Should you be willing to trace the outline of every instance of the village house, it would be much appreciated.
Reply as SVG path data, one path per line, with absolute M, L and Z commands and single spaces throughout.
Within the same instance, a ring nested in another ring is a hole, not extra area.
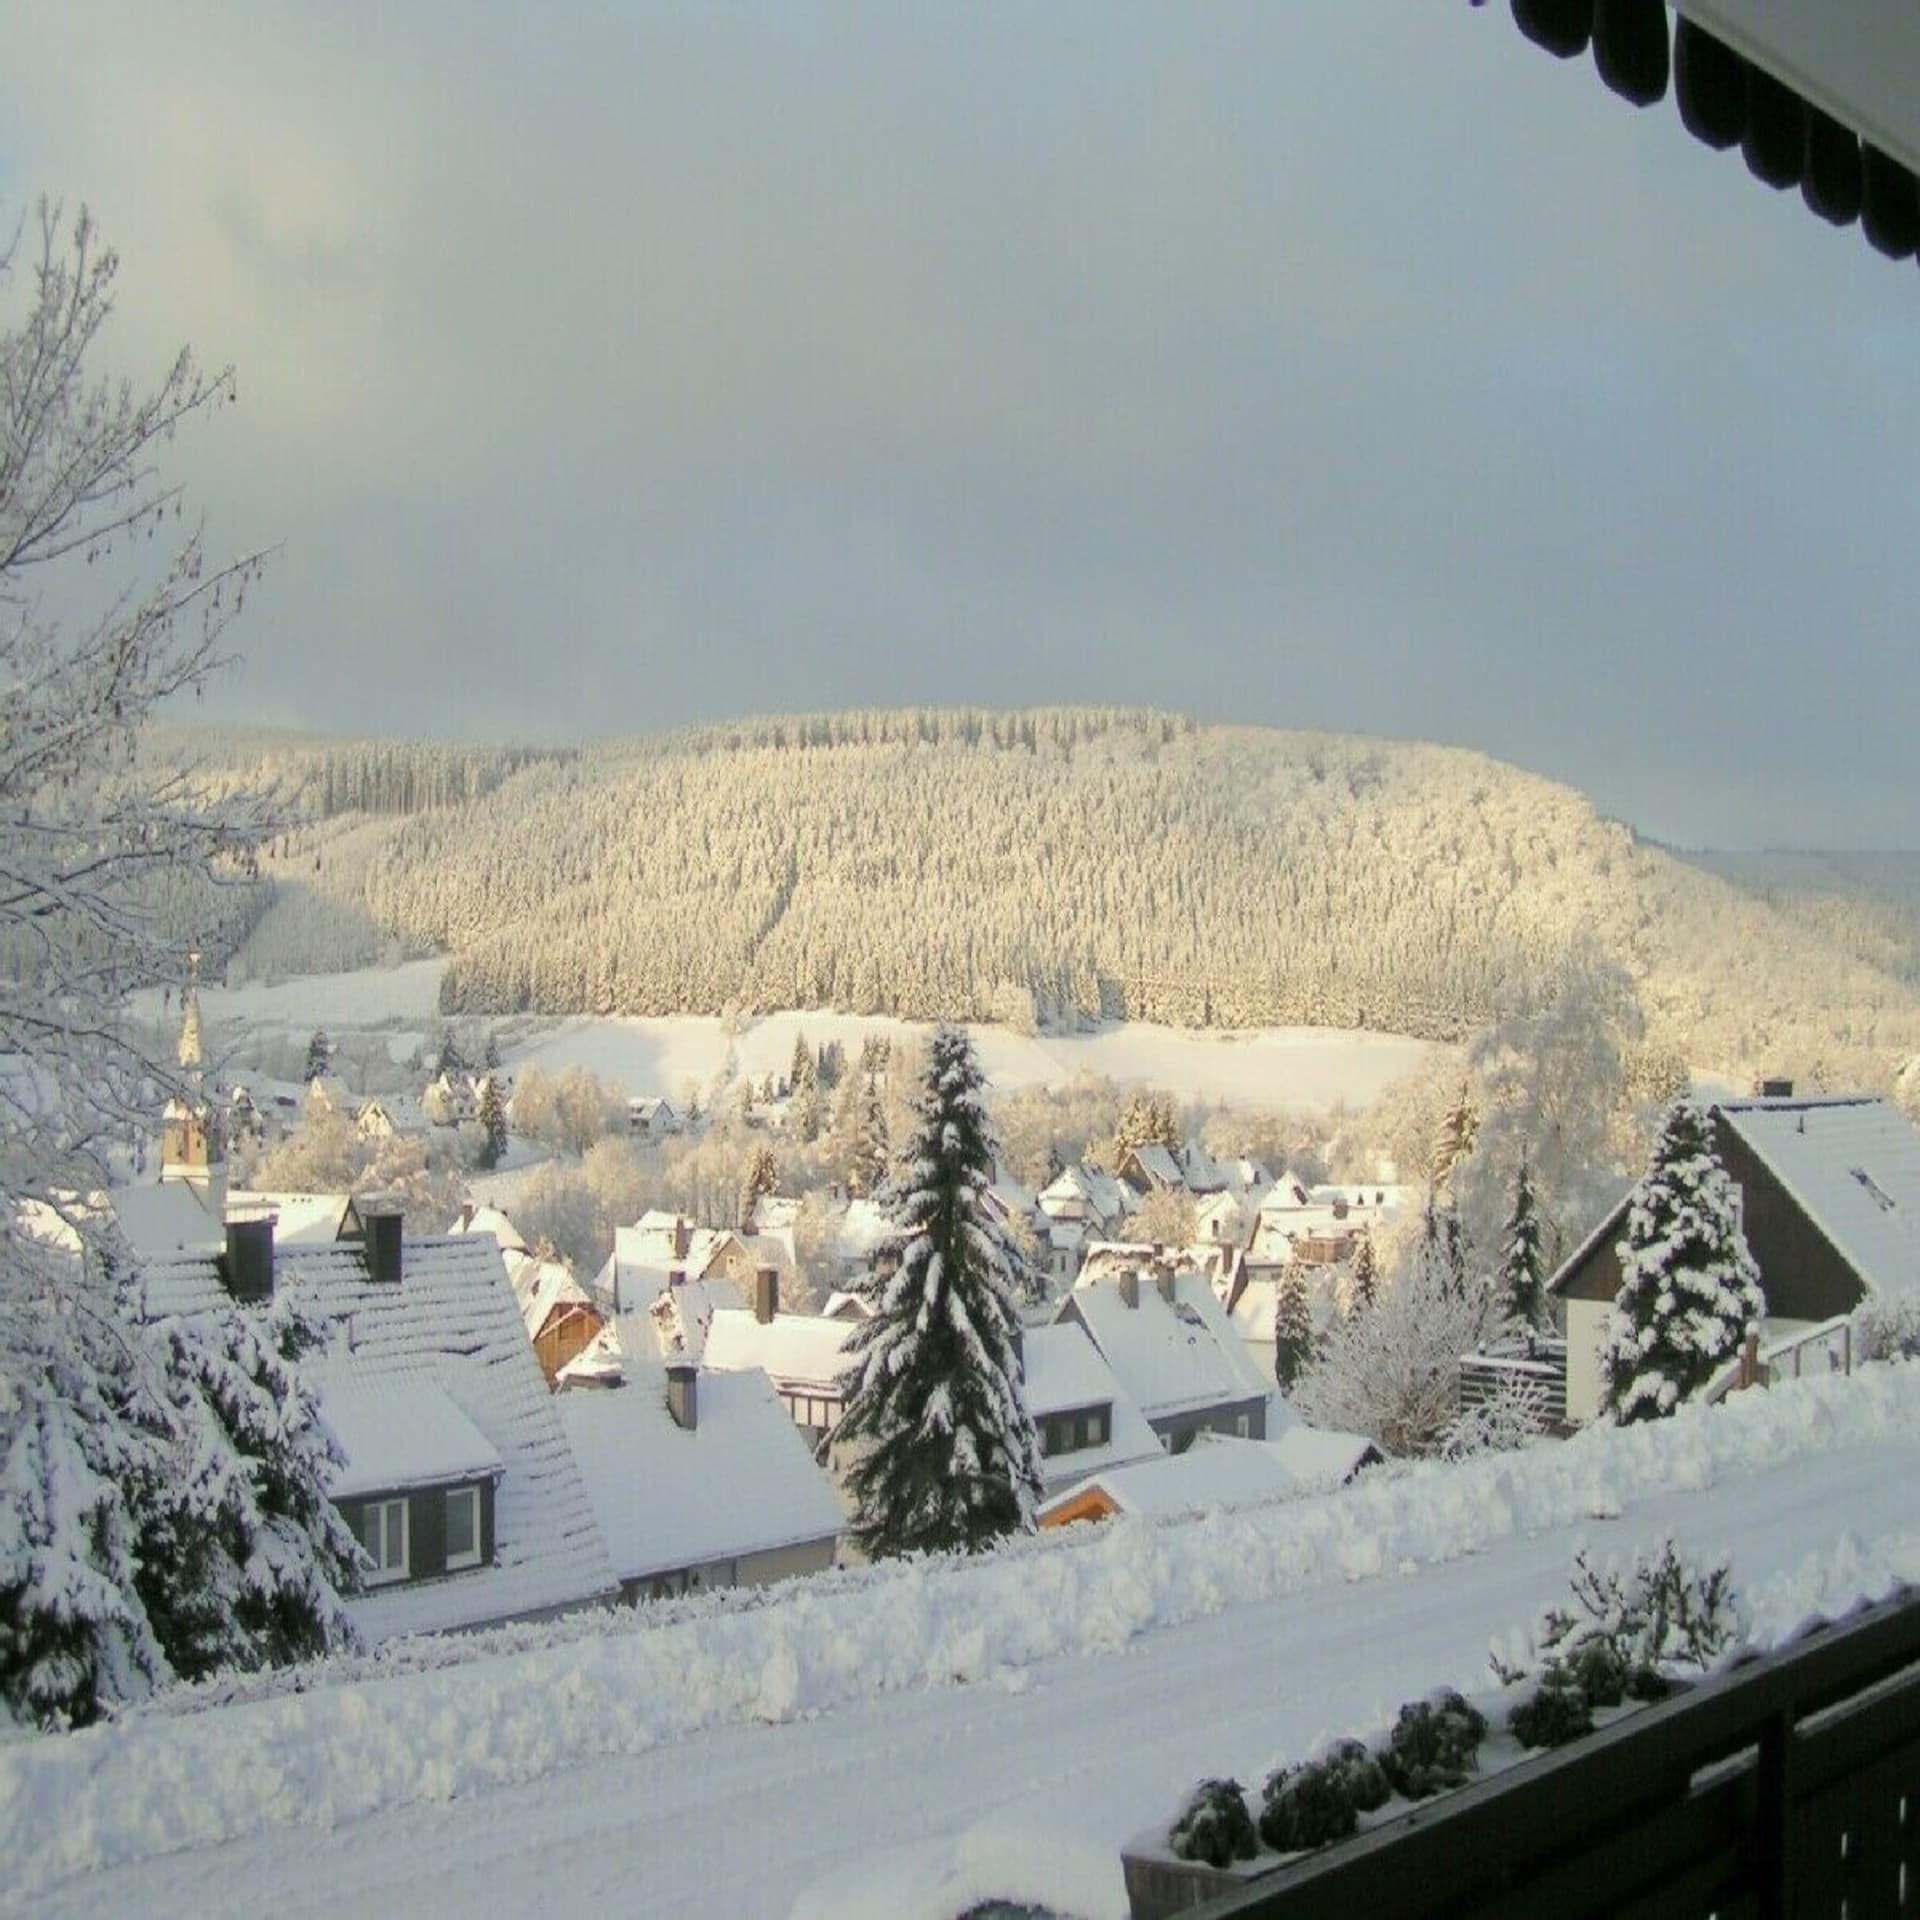
M 1871 1299 L 1911 1297 L 1920 1289 L 1920 1133 L 1889 1102 L 1872 1097 L 1795 1098 L 1788 1081 L 1771 1097 L 1721 1102 L 1708 1110 L 1713 1145 L 1736 1190 L 1743 1230 L 1759 1269 L 1767 1310 L 1758 1356 L 1763 1366 L 1845 1365 L 1852 1355 L 1845 1319 Z M 1551 1278 L 1549 1292 L 1563 1318 L 1566 1341 L 1566 1416 L 1577 1425 L 1600 1411 L 1603 1383 L 1600 1355 L 1621 1277 L 1618 1249 L 1623 1240 L 1631 1193 L 1607 1215 Z
M 590 1284 L 589 1291 L 605 1311 L 621 1313 L 648 1310 L 663 1287 L 678 1280 L 728 1284 L 736 1290 L 735 1305 L 745 1304 L 760 1261 L 747 1238 L 729 1229 L 695 1226 L 682 1215 L 652 1208 L 630 1226 L 616 1229 L 614 1250 Z
M 1268 1432 L 1270 1402 L 1277 1402 L 1272 1376 L 1256 1368 L 1223 1312 L 1206 1275 L 1155 1262 L 1128 1267 L 1109 1280 L 1084 1276 L 1059 1309 L 1056 1320 L 1081 1324 L 1103 1356 L 1120 1387 L 1142 1411 L 1164 1449 L 1182 1453 L 1200 1432 L 1219 1432 L 1242 1438 L 1264 1438 Z
M 846 1406 L 841 1380 L 845 1343 L 858 1323 L 857 1318 L 782 1313 L 779 1309 L 777 1276 L 769 1272 L 756 1280 L 753 1309 L 714 1311 L 705 1336 L 705 1365 L 715 1372 L 764 1371 L 794 1424 L 816 1448 L 837 1426 Z
M 435 1127 L 456 1127 L 472 1121 L 477 1117 L 481 1096 L 480 1090 L 471 1076 L 461 1071 L 451 1070 L 439 1072 L 421 1095 L 421 1107 L 428 1122 Z
M 833 1564 L 843 1523 L 838 1500 L 764 1374 L 756 1370 L 717 1372 L 689 1362 L 661 1363 L 649 1356 L 560 1393 L 556 1402 L 624 1598 L 630 1602 L 722 1588 L 761 1585 L 823 1570 Z
M 363 1241 L 279 1248 L 271 1216 L 229 1218 L 220 1252 L 191 1251 L 145 1258 L 137 1265 L 136 1308 L 154 1319 L 288 1299 L 328 1330 L 324 1349 L 303 1359 L 301 1369 L 346 1457 L 332 1490 L 335 1503 L 373 1561 L 366 1591 L 348 1602 L 348 1612 L 366 1642 L 534 1618 L 612 1597 L 617 1587 L 588 1498 L 525 1333 L 498 1245 L 485 1235 L 406 1240 L 401 1215 L 365 1204 Z
M 658 1097 L 635 1097 L 628 1100 L 626 1106 L 627 1129 L 630 1135 L 651 1144 L 655 1144 L 682 1131 L 681 1117 L 666 1099 Z
M 1025 1330 L 1022 1341 L 1025 1404 L 1034 1421 L 1042 1455 L 1043 1486 L 1049 1491 L 1107 1468 L 1162 1455 L 1160 1440 L 1137 1405 L 1127 1395 L 1083 1325 L 1070 1320 Z
M 549 1385 L 555 1383 L 561 1372 L 601 1331 L 606 1317 L 562 1262 L 543 1258 L 529 1246 L 508 1216 L 496 1208 L 468 1204 L 450 1228 L 451 1233 L 489 1236 L 500 1249 L 528 1339 Z
M 1097 1237 L 1107 1237 L 1130 1210 L 1134 1196 L 1117 1178 L 1077 1164 L 1065 1169 L 1036 1196 L 1037 1205 L 1050 1221 L 1071 1224 Z

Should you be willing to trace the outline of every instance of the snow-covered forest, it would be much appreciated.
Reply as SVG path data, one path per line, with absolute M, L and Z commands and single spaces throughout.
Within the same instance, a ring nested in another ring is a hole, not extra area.
M 1920 1042 L 1911 948 L 1867 933 L 1873 908 L 1858 906 L 1856 935 L 1642 842 L 1574 791 L 1467 751 L 1346 736 L 1215 727 L 1143 712 L 958 710 L 757 721 L 562 754 L 198 733 L 190 749 L 215 782 L 273 781 L 290 825 L 267 848 L 259 920 L 233 958 L 238 979 L 351 966 L 430 949 L 448 950 L 447 1012 L 670 1012 L 803 1007 L 1056 1025 L 1121 1016 L 1194 1026 L 1331 1025 L 1460 1039 L 1577 942 L 1594 943 L 1635 979 L 1653 1045 L 1730 1076 L 1783 1071 L 1835 1084 L 1884 1086 Z

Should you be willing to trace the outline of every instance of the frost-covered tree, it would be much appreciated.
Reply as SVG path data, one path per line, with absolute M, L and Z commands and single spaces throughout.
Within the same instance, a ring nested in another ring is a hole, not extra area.
M 794 1047 L 788 1070 L 788 1090 L 790 1096 L 796 1095 L 804 1082 L 818 1083 L 817 1061 L 805 1038 L 804 1032 L 796 1032 Z
M 1457 1287 L 1445 1261 L 1431 1257 L 1425 1239 L 1414 1241 L 1406 1260 L 1370 1311 L 1352 1313 L 1329 1331 L 1312 1363 L 1300 1374 L 1290 1397 L 1295 1408 L 1314 1425 L 1367 1434 L 1392 1455 L 1430 1454 L 1442 1445 L 1457 1414 L 1460 1359 L 1477 1349 L 1489 1321 L 1487 1292 Z
M 1416 1262 L 1431 1273 L 1438 1284 L 1463 1297 L 1468 1291 L 1469 1255 L 1465 1236 L 1457 1211 L 1441 1197 L 1431 1191 L 1423 1214 L 1421 1231 L 1413 1253 Z
M 1690 1096 L 1669 1106 L 1653 1148 L 1647 1173 L 1633 1194 L 1620 1251 L 1622 1279 L 1602 1354 L 1604 1407 L 1618 1424 L 1668 1415 L 1732 1359 L 1766 1313 L 1758 1270 L 1741 1228 L 1733 1185 L 1714 1151 L 1707 1116 Z
M 871 1196 L 882 1188 L 887 1178 L 890 1150 L 885 1108 L 877 1087 L 868 1080 L 861 1095 L 858 1126 L 848 1172 L 849 1190 L 858 1196 Z
M 1114 1136 L 1113 1155 L 1116 1164 L 1127 1151 L 1151 1145 L 1177 1149 L 1181 1142 L 1172 1096 L 1139 1091 L 1130 1098 L 1121 1114 Z
M 497 1075 L 490 1073 L 484 1076 L 477 1115 L 482 1138 L 477 1164 L 482 1170 L 490 1171 L 498 1167 L 508 1148 L 508 1127 L 505 1107 Z
M 335 1589 L 356 1565 L 319 1493 L 326 1444 L 240 1310 L 162 1329 L 143 1323 L 128 1292 L 129 1255 L 109 1222 L 71 1200 L 110 1183 L 109 1150 L 152 1133 L 159 1098 L 202 1099 L 189 1074 L 144 1052 L 124 1009 L 129 991 L 179 984 L 194 937 L 246 877 L 260 822 L 241 805 L 205 803 L 192 779 L 153 774 L 138 752 L 142 726 L 168 697 L 204 685 L 257 562 L 210 565 L 197 529 L 175 547 L 155 541 L 181 504 L 155 462 L 173 431 L 232 399 L 232 374 L 203 375 L 185 352 L 149 391 L 100 379 L 91 362 L 111 312 L 116 263 L 83 213 L 70 224 L 43 202 L 32 253 L 0 252 L 0 299 L 23 295 L 19 318 L 0 326 L 0 871 L 0 1056 L 12 1064 L 0 1110 L 0 1702 L 14 1718 L 77 1724 L 199 1665 L 210 1643 L 176 1622 L 228 1609 L 211 1657 L 255 1663 L 323 1649 L 340 1625 Z M 286 1403 L 270 1413 L 252 1395 L 265 1378 Z M 35 1224 L 58 1216 L 65 1232 L 51 1245 Z
M 1283 1391 L 1290 1391 L 1313 1355 L 1313 1325 L 1305 1271 L 1296 1263 L 1288 1263 L 1278 1284 L 1275 1299 L 1275 1370 L 1277 1383 Z
M 332 1045 L 324 1029 L 316 1029 L 308 1042 L 302 1074 L 303 1084 L 309 1084 L 313 1081 L 324 1077 L 330 1069 L 333 1053 Z
M 441 1030 L 431 1070 L 437 1075 L 457 1076 L 466 1072 L 468 1068 L 456 1028 L 449 1022 Z
M 1455 1098 L 1446 1111 L 1435 1139 L 1429 1161 L 1429 1179 L 1434 1188 L 1445 1188 L 1451 1180 L 1456 1166 L 1472 1152 L 1479 1124 L 1479 1118 L 1473 1103 L 1469 1083 L 1463 1081 Z
M 761 1198 L 776 1191 L 779 1177 L 777 1160 L 771 1147 L 763 1142 L 755 1146 L 748 1160 L 745 1176 L 742 1181 L 735 1216 L 735 1225 L 743 1233 L 752 1231 L 755 1212 Z
M 1137 1205 L 1125 1224 L 1125 1235 L 1130 1240 L 1167 1247 L 1184 1247 L 1193 1244 L 1197 1236 L 1196 1209 L 1193 1197 L 1181 1188 L 1168 1187 L 1150 1192 Z
M 1548 1316 L 1540 1225 L 1529 1160 L 1523 1148 L 1515 1176 L 1512 1199 L 1501 1243 L 1501 1263 L 1496 1283 L 1506 1319 L 1532 1330 L 1544 1329 Z
M 985 1198 L 993 1174 L 995 1144 L 980 1096 L 982 1074 L 965 1031 L 948 1025 L 933 1035 L 914 1128 L 883 1201 L 891 1227 L 885 1249 L 892 1269 L 872 1287 L 875 1314 L 848 1338 L 845 1413 L 835 1436 L 854 1510 L 853 1537 L 871 1555 L 978 1550 L 1009 1534 L 1030 1530 L 1041 1484 L 1037 1434 L 1024 1399 L 1017 1299 L 1025 1290 L 1016 1253 Z

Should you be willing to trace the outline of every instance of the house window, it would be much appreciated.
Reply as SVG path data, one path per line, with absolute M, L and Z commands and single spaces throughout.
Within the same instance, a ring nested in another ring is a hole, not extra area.
M 370 1587 L 406 1579 L 408 1572 L 409 1533 L 409 1511 L 407 1499 L 400 1499 L 366 1503 L 358 1511 L 351 1528 L 374 1564 L 365 1578 Z
M 1250 1416 L 1244 1412 L 1235 1416 L 1234 1425 L 1234 1432 L 1236 1436 L 1244 1439 L 1250 1437 Z
M 449 1491 L 446 1497 L 446 1566 L 449 1571 L 478 1566 L 481 1559 L 481 1525 L 479 1488 L 464 1487 Z

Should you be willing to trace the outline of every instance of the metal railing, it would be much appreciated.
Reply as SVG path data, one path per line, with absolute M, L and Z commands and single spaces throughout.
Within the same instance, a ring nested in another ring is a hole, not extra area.
M 1193 1920 L 1297 1920 L 1350 1913 L 1374 1920 L 1438 1920 L 1441 1915 L 1637 1920 L 1796 1920 L 1920 1914 L 1920 1596 L 1910 1590 L 1546 1755 L 1426 1805 L 1190 1911 Z

